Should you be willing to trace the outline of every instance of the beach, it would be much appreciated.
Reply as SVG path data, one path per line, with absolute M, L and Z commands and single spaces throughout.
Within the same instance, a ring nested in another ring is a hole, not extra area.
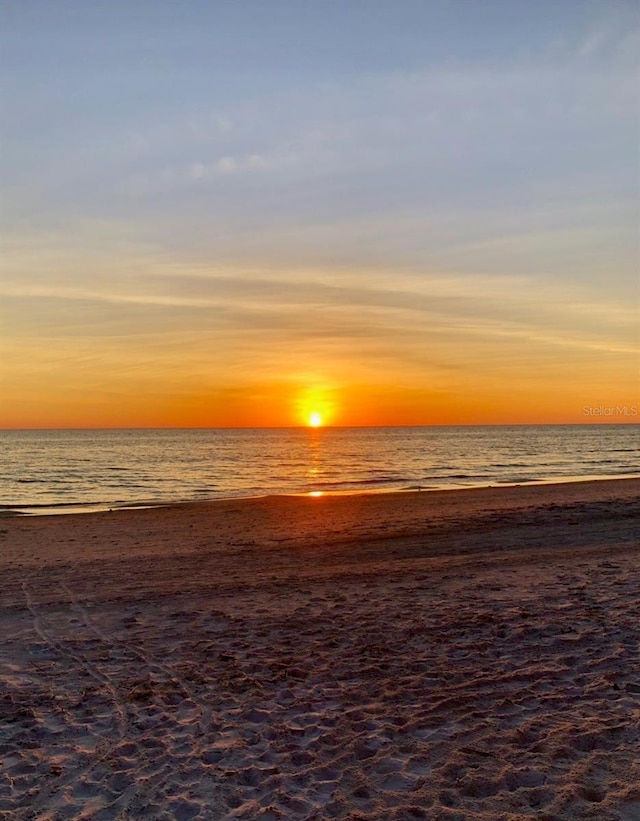
M 640 818 L 640 479 L 462 490 L 358 495 L 278 496 L 75 515 L 6 517 L 0 520 L 0 709 L 0 819 L 307 819 L 568 820 L 629 821 Z

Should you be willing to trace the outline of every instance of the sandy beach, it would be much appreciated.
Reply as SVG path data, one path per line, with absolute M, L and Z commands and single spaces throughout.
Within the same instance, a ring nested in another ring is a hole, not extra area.
M 5 518 L 0 521 L 1 634 L 0 669 L 0 817 L 8 819 L 330 819 L 504 821 L 508 819 L 630 821 L 640 817 L 640 479 L 523 487 L 334 497 L 280 497 L 79 515 Z

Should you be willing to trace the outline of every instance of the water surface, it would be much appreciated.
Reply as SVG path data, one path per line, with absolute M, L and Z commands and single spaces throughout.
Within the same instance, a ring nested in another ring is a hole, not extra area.
M 578 426 L 525 426 L 378 428 L 19 431 L 0 431 L 4 463 L 0 480 L 0 510 L 37 512 L 46 509 L 75 510 L 271 494 L 452 488 L 640 475 L 640 425 L 582 425 Z

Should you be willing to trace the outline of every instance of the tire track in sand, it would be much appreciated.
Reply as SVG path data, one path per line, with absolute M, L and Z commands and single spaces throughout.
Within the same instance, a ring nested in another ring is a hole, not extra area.
M 65 776 L 57 778 L 52 786 L 44 787 L 33 799 L 24 818 L 33 819 L 40 817 L 41 811 L 46 804 L 47 813 L 54 811 L 57 801 L 53 801 L 55 795 L 59 798 L 63 790 L 71 785 L 76 784 L 109 756 L 114 747 L 128 736 L 128 720 L 127 711 L 116 687 L 108 676 L 101 673 L 92 663 L 65 647 L 63 643 L 55 639 L 44 626 L 41 614 L 34 603 L 26 581 L 22 579 L 21 586 L 32 621 L 34 632 L 46 645 L 65 659 L 74 663 L 81 668 L 95 681 L 108 692 L 114 704 L 118 737 L 113 741 L 99 734 L 100 741 L 97 748 L 98 752 L 86 766 L 72 771 Z
M 23 581 L 22 586 L 28 609 L 32 616 L 34 631 L 52 649 L 64 657 L 75 662 L 79 666 L 83 668 L 87 674 L 108 691 L 114 703 L 118 733 L 118 740 L 122 740 L 127 734 L 128 726 L 127 709 L 110 677 L 101 673 L 95 665 L 67 648 L 49 634 L 43 625 L 41 616 L 35 605 L 25 582 Z
M 157 671 L 163 674 L 166 679 L 172 684 L 180 695 L 194 704 L 200 715 L 198 722 L 201 733 L 205 733 L 211 719 L 211 709 L 202 703 L 195 695 L 192 689 L 182 676 L 177 675 L 168 665 L 152 658 L 137 647 L 129 643 L 117 642 L 107 636 L 91 618 L 83 604 L 77 599 L 68 585 L 62 583 L 61 587 L 68 597 L 72 608 L 81 619 L 87 629 L 91 632 L 105 644 L 115 650 L 124 649 L 140 661 L 145 669 L 150 672 Z
M 102 643 L 113 651 L 127 653 L 141 662 L 141 668 L 149 673 L 160 673 L 165 681 L 168 681 L 182 698 L 191 702 L 199 713 L 199 718 L 195 721 L 197 728 L 192 737 L 192 747 L 196 756 L 202 753 L 200 739 L 204 739 L 208 728 L 211 723 L 211 708 L 196 698 L 191 687 L 181 676 L 175 674 L 171 667 L 153 658 L 132 643 L 115 640 L 108 636 L 92 618 L 84 605 L 77 599 L 72 590 L 67 584 L 62 583 L 60 587 L 68 597 L 71 607 L 80 619 L 86 629 L 98 638 Z M 158 792 L 169 782 L 174 773 L 171 768 L 165 768 L 164 772 L 148 775 L 148 781 L 153 783 L 153 791 Z M 126 794 L 115 799 L 108 806 L 126 812 L 131 810 L 130 802 L 133 796 Z M 128 739 L 138 746 L 131 734 Z M 135 723 L 135 712 L 132 717 Z

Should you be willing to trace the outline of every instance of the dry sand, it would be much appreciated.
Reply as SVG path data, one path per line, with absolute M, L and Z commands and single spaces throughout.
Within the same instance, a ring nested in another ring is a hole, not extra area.
M 640 480 L 625 480 L 549 486 L 329 498 L 275 498 L 85 515 L 0 520 L 2 663 L 0 675 L 0 817 L 10 819 L 452 819 L 640 820 L 640 589 L 639 584 Z

